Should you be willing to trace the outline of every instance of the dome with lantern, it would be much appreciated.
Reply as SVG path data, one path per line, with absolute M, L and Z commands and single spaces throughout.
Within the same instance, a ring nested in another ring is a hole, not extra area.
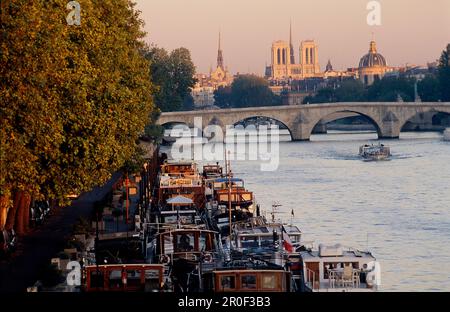
M 359 68 L 370 67 L 386 67 L 387 65 L 386 61 L 383 55 L 379 54 L 377 51 L 376 46 L 376 42 L 371 40 L 370 45 L 369 53 L 368 53 L 362 57 L 359 64 Z

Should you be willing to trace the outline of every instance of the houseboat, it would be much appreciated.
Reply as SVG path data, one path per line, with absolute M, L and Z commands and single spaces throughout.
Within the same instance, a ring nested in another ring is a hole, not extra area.
M 265 270 L 261 269 L 238 269 L 234 268 L 230 270 L 216 270 L 210 273 L 206 273 L 203 277 L 204 281 L 203 284 L 205 292 L 232 292 L 236 293 L 249 292 L 293 292 L 291 273 L 282 269 L 269 269 Z
M 95 265 L 85 266 L 83 270 L 82 289 L 87 292 L 155 292 L 170 291 L 170 288 L 164 283 L 167 279 L 164 275 L 164 265 L 160 264 L 117 264 L 113 265 Z
M 224 235 L 230 232 L 229 228 L 230 224 L 230 206 L 231 208 L 231 221 L 234 222 L 245 221 L 249 218 L 253 217 L 254 213 L 254 198 L 253 193 L 247 190 L 242 179 L 231 177 L 225 177 L 205 181 L 206 188 L 211 189 L 213 194 L 207 206 L 207 209 L 214 229 L 219 231 Z
M 149 247 L 148 258 L 151 263 L 156 263 L 165 265 L 170 271 L 170 275 L 176 292 L 195 292 L 200 290 L 201 286 L 201 273 L 211 271 L 221 263 L 224 258 L 223 252 L 217 232 L 207 230 L 190 228 L 181 228 L 159 233 L 152 242 Z
M 192 200 L 194 209 L 202 210 L 206 201 L 205 196 L 205 190 L 202 177 L 198 172 L 195 162 L 179 162 L 171 163 L 167 162 L 161 165 L 161 170 L 158 179 L 157 185 L 154 190 L 154 196 L 152 200 L 152 213 L 158 213 L 163 210 L 167 210 L 167 206 L 171 207 L 173 205 L 167 202 L 177 196 L 182 196 Z M 155 222 L 154 218 L 150 218 L 151 222 Z
M 297 252 L 301 246 L 301 232 L 297 226 L 291 225 L 284 225 L 280 223 L 267 223 L 263 217 L 257 217 L 249 219 L 245 222 L 236 223 L 233 227 L 233 232 L 232 249 L 248 256 L 256 257 L 259 259 L 273 263 L 277 265 L 284 266 L 289 255 Z
M 318 250 L 306 250 L 300 252 L 300 256 L 302 271 L 298 277 L 303 290 L 313 292 L 372 292 L 377 290 L 381 280 L 381 275 L 380 266 L 373 255 L 369 251 L 364 252 L 352 249 L 346 249 L 341 245 L 327 246 L 320 244 Z

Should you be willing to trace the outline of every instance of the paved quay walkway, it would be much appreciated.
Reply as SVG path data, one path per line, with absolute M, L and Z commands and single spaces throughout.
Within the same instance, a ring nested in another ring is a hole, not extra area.
M 57 208 L 53 211 L 51 216 L 39 227 L 20 239 L 19 244 L 19 249 L 10 260 L 0 262 L 0 292 L 25 292 L 27 287 L 32 286 L 39 278 L 43 268 L 50 264 L 50 260 L 60 251 L 64 248 L 65 244 L 72 233 L 73 225 L 79 217 L 85 218 L 89 218 L 92 212 L 95 202 L 103 199 L 112 188 L 115 182 L 121 177 L 121 173 L 117 172 L 112 177 L 104 186 L 95 188 L 90 192 L 81 195 L 77 200 L 73 201 L 71 206 Z

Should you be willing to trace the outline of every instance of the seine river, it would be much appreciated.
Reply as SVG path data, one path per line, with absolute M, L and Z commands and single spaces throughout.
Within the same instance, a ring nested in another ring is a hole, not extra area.
M 382 265 L 382 291 L 450 291 L 450 142 L 444 142 L 440 133 L 402 133 L 400 140 L 381 141 L 391 147 L 392 157 L 390 161 L 366 162 L 357 157 L 359 146 L 368 142 L 376 142 L 376 133 L 349 133 L 336 132 L 325 135 L 313 135 L 310 142 L 280 142 L 280 162 L 277 172 L 261 172 L 259 161 L 232 161 L 232 170 L 235 176 L 243 178 L 248 189 L 254 192 L 257 201 L 269 217 L 273 203 L 279 204 L 277 217 L 291 223 L 291 210 L 295 211 L 292 222 L 302 229 L 304 241 L 313 241 L 316 247 L 319 243 L 332 244 L 339 243 L 362 250 L 369 248 Z

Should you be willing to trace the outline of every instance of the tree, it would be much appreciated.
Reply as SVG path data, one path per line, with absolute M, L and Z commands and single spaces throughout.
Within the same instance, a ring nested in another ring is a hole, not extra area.
M 252 107 L 263 106 L 280 105 L 281 101 L 280 97 L 273 94 L 268 85 L 268 82 L 263 78 L 259 77 L 255 75 L 241 75 L 234 80 L 231 86 L 231 101 L 232 106 L 237 108 L 244 107 Z
M 438 71 L 438 78 L 440 87 L 441 99 L 443 101 L 450 101 L 450 44 L 448 44 L 446 50 L 443 51 L 440 58 L 439 62 Z
M 363 83 L 357 79 L 349 79 L 343 81 L 340 86 L 340 87 L 335 90 L 335 97 L 337 102 L 361 102 L 366 101 L 367 97 L 366 93 L 367 93 Z
M 231 97 L 232 89 L 231 91 L 231 86 L 220 86 L 214 91 L 214 95 L 215 105 L 222 108 L 227 108 L 231 107 L 231 101 L 232 101 Z
M 150 62 L 151 81 L 157 88 L 154 97 L 156 106 L 163 112 L 184 110 L 182 108 L 190 109 L 191 104 L 189 98 L 191 89 L 195 83 L 195 67 L 191 59 L 190 52 L 185 48 L 179 48 L 174 50 L 169 54 L 165 49 L 155 46 L 146 48 L 145 56 Z
M 2 147 L 0 193 L 0 203 L 7 203 L 0 208 L 0 212 L 8 211 L 5 223 L 7 228 L 15 228 L 25 231 L 30 196 L 36 199 L 54 199 L 65 204 L 65 195 L 74 192 L 80 193 L 104 182 L 129 159 L 133 156 L 137 145 L 135 140 L 143 130 L 153 109 L 151 92 L 153 88 L 149 80 L 149 64 L 140 53 L 144 46 L 143 41 L 142 22 L 132 3 L 126 0 L 82 1 L 82 26 L 68 26 L 65 21 L 67 2 L 62 0 L 47 1 L 41 0 L 34 1 L 16 0 L 13 6 L 8 7 L 2 19 L 0 35 L 3 39 L 0 44 L 0 89 L 2 125 L 0 135 Z
M 190 93 L 183 98 L 183 110 L 185 110 L 190 111 L 195 109 L 194 100 L 194 99 Z
M 417 83 L 417 87 L 418 93 L 422 101 L 427 102 L 434 102 L 439 100 L 441 91 L 440 89 L 439 80 L 433 75 L 427 75 L 426 77 Z
M 415 97 L 414 90 L 415 78 L 408 78 L 401 76 L 399 77 L 384 77 L 380 80 L 376 80 L 368 89 L 368 101 L 375 102 L 396 102 L 399 95 L 406 102 L 410 102 L 414 101 Z
M 336 102 L 336 99 L 335 90 L 329 87 L 325 88 L 323 88 L 317 91 L 316 95 L 312 96 L 307 96 L 303 101 L 304 104 L 330 103 L 335 102 Z

